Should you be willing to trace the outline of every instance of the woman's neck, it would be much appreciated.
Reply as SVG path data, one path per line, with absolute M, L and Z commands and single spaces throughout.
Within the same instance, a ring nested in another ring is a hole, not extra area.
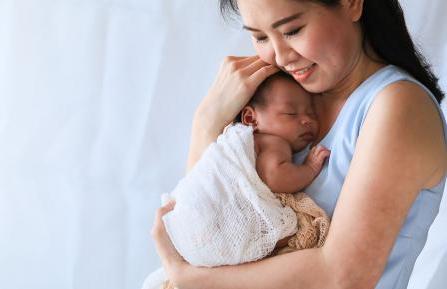
M 348 75 L 341 81 L 337 87 L 329 91 L 314 96 L 314 101 L 316 110 L 320 123 L 320 129 L 318 137 L 315 143 L 318 143 L 329 131 L 333 125 L 346 101 L 356 88 L 362 84 L 365 80 L 381 68 L 385 66 L 385 64 L 375 61 L 366 56 L 364 58 L 359 60 Z
M 339 82 L 337 86 L 330 90 L 322 93 L 319 95 L 320 103 L 328 105 L 344 103 L 357 87 L 361 85 L 365 80 L 373 74 L 380 69 L 385 66 L 385 64 L 374 60 L 370 57 L 363 53 L 355 63 L 349 73 Z

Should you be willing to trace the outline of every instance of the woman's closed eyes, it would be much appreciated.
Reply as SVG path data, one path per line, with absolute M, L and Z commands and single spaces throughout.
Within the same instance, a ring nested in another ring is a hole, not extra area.
M 296 35 L 300 32 L 303 27 L 298 27 L 300 28 L 295 28 L 291 30 L 288 32 L 283 33 L 284 37 L 287 39 L 288 39 Z M 259 36 L 253 35 L 253 36 L 256 40 L 257 43 L 263 43 L 267 42 L 268 38 L 267 36 Z
M 286 37 L 284 38 L 290 38 L 295 35 L 298 34 L 303 27 L 299 27 L 299 28 L 294 29 L 288 32 L 282 34 Z

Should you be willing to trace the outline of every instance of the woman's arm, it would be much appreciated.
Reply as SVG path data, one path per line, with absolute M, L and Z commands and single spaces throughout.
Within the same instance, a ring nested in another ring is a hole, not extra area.
M 335 282 L 332 273 L 328 271 L 331 267 L 325 260 L 321 249 L 308 249 L 272 257 L 256 262 L 233 266 L 225 266 L 213 268 L 202 268 L 186 265 L 181 269 L 177 271 L 177 276 L 173 278 L 179 289 L 241 289 L 254 288 L 258 289 L 297 288 L 311 289 L 312 288 L 326 289 L 335 288 L 334 286 L 327 287 Z
M 167 237 L 163 228 L 158 227 L 158 234 L 153 234 L 161 256 L 173 281 L 182 289 L 192 289 L 279 288 L 329 288 L 374 288 L 384 270 L 389 254 L 410 208 L 420 190 L 436 185 L 445 175 L 447 164 L 447 155 L 442 126 L 438 113 L 432 102 L 420 87 L 408 82 L 400 82 L 389 86 L 378 95 L 369 112 L 359 136 L 354 156 L 337 204 L 326 243 L 323 248 L 303 250 L 247 264 L 214 268 L 195 268 L 183 261 L 171 257 L 164 253 L 172 249 L 170 242 L 162 242 L 161 236 Z

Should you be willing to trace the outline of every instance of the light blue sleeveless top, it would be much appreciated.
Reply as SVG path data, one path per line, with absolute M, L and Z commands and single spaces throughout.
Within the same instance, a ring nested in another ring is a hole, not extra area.
M 317 178 L 305 190 L 315 201 L 321 207 L 332 217 L 336 204 L 354 152 L 358 136 L 370 106 L 379 92 L 388 85 L 397 81 L 404 80 L 411 81 L 419 84 L 426 90 L 437 106 L 444 125 L 444 136 L 447 136 L 447 125 L 443 114 L 434 96 L 423 86 L 411 76 L 404 71 L 393 65 L 388 65 L 375 73 L 360 85 L 350 96 L 345 103 L 331 129 L 320 143 L 331 151 L 331 155 Z M 437 214 L 442 196 L 446 179 L 445 178 L 433 188 L 422 190 L 413 204 L 391 252 L 384 273 L 375 289 L 406 289 L 415 261 L 425 244 L 429 228 Z M 294 163 L 302 163 L 308 152 L 310 147 L 294 155 Z

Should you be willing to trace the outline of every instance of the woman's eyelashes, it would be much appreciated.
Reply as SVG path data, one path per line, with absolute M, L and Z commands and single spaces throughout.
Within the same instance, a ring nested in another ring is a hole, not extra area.
M 298 34 L 303 27 L 299 27 L 287 32 L 284 32 L 283 35 L 286 38 L 290 38 Z M 257 43 L 262 43 L 267 42 L 268 38 L 267 36 L 259 36 L 253 35 Z
M 257 43 L 262 43 L 267 41 L 267 37 L 265 36 L 253 36 L 256 40 Z
M 286 37 L 284 38 L 289 38 L 299 33 L 302 28 L 303 27 L 299 27 L 299 28 L 294 29 L 288 32 L 283 33 L 283 35 Z

